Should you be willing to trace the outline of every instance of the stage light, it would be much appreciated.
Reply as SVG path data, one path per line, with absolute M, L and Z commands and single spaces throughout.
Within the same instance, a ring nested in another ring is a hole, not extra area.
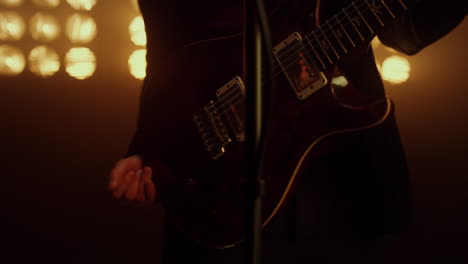
M 15 7 L 21 5 L 23 2 L 23 0 L 0 0 L 0 4 L 8 7 Z
M 97 0 L 67 0 L 67 2 L 70 6 L 76 10 L 90 11 L 96 4 Z
M 26 63 L 25 58 L 23 52 L 19 49 L 15 47 L 8 45 L 0 45 L 0 75 L 15 76 L 23 72 Z
M 54 16 L 39 12 L 32 17 L 30 21 L 30 32 L 32 36 L 35 40 L 40 41 L 49 42 L 57 38 L 60 32 L 59 24 Z
M 135 45 L 144 47 L 147 43 L 144 20 L 143 20 L 142 16 L 136 16 L 131 22 L 129 28 L 129 32 L 131 39 L 131 40 Z
M 405 58 L 400 56 L 394 55 L 386 58 L 382 64 L 381 69 L 382 78 L 386 81 L 391 83 L 398 84 L 402 83 L 408 80 L 411 69 L 409 61 Z
M 52 8 L 56 7 L 60 4 L 60 0 L 32 0 L 32 2 L 38 6 L 46 8 Z
M 66 33 L 71 42 L 77 44 L 85 44 L 91 42 L 95 38 L 97 30 L 96 29 L 96 24 L 93 18 L 89 16 L 78 14 L 74 14 L 68 18 L 66 26 Z
M 93 75 L 95 71 L 96 67 L 96 58 L 93 52 L 89 48 L 81 47 L 76 47 L 78 48 L 73 48 L 68 51 L 65 56 L 66 72 L 71 76 L 75 78 L 80 80 L 85 79 Z
M 135 50 L 130 56 L 128 62 L 130 73 L 137 79 L 144 79 L 146 75 L 146 64 L 147 66 L 146 57 L 146 49 L 142 49 L 138 50 Z
M 48 77 L 53 75 L 59 70 L 60 66 L 59 55 L 51 48 L 43 45 L 33 48 L 31 51 L 28 58 L 29 62 L 29 68 L 31 72 L 38 76 L 43 77 Z
M 0 12 L 0 40 L 19 40 L 23 37 L 25 30 L 25 23 L 22 17 L 15 12 L 8 11 L 6 12 Z

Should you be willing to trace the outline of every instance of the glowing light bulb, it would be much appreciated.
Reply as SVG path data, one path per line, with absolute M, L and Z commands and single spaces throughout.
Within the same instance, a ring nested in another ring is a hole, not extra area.
M 26 63 L 25 58 L 23 52 L 19 49 L 15 47 L 7 45 L 0 45 L 0 75 L 11 76 L 15 76 L 23 72 Z
M 59 24 L 57 20 L 54 16 L 39 12 L 32 17 L 30 21 L 30 32 L 32 36 L 35 40 L 40 41 L 49 42 L 56 39 L 60 32 Z
M 76 10 L 89 11 L 96 5 L 97 1 L 98 0 L 67 0 L 67 2 L 72 8 Z
M 93 52 L 89 48 L 81 47 L 76 47 L 78 48 L 73 48 L 68 51 L 65 56 L 66 72 L 71 76 L 77 79 L 82 80 L 87 78 L 93 75 L 96 69 L 96 58 Z
M 33 48 L 31 51 L 28 58 L 29 62 L 29 68 L 31 72 L 38 76 L 45 78 L 53 75 L 59 70 L 60 66 L 59 56 L 56 51 L 49 47 L 43 45 Z
M 391 83 L 398 84 L 402 83 L 408 80 L 410 75 L 411 67 L 409 61 L 405 58 L 397 55 L 393 55 L 385 59 L 382 64 L 380 71 L 383 79 Z
M 146 75 L 146 68 L 147 64 L 146 57 L 146 49 L 142 49 L 138 50 L 135 50 L 130 56 L 128 62 L 130 73 L 137 79 L 144 79 Z
M 46 8 L 52 8 L 56 7 L 60 4 L 60 0 L 32 0 L 32 2 L 38 6 Z
M 22 4 L 23 2 L 23 0 L 0 0 L 0 4 L 8 7 L 16 7 Z
M 25 30 L 25 23 L 22 17 L 15 12 L 0 12 L 0 40 L 19 40 L 23 37 Z
M 147 42 L 147 38 L 146 34 L 144 21 L 142 17 L 143 16 L 136 16 L 131 22 L 129 28 L 129 35 L 130 33 L 131 40 L 135 45 L 140 46 L 146 46 Z
M 85 44 L 91 42 L 95 38 L 97 30 L 96 29 L 96 24 L 93 18 L 89 16 L 79 14 L 75 14 L 68 18 L 66 26 L 66 33 L 71 42 L 77 44 Z

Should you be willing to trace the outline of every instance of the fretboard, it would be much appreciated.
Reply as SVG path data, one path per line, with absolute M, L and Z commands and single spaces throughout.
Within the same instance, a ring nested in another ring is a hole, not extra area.
M 310 34 L 304 37 L 304 48 L 309 50 L 308 55 L 316 62 L 316 66 L 323 70 L 336 63 L 355 48 L 364 44 L 368 44 L 385 25 L 392 22 L 397 16 L 407 9 L 407 7 L 403 0 L 356 0 L 329 19 L 318 27 Z

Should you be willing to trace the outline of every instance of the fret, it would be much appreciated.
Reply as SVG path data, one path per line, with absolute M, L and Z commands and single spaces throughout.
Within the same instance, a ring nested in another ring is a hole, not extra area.
M 355 2 L 352 2 L 352 4 L 357 12 L 368 28 L 371 34 L 374 34 L 374 30 L 372 29 L 367 21 L 357 7 L 356 8 Z
M 348 52 L 346 48 L 344 46 L 342 42 L 338 37 L 334 29 L 332 29 L 334 28 L 329 25 L 331 24 L 327 22 L 327 24 L 329 28 L 332 32 L 335 38 L 339 43 L 345 54 L 349 53 Z
M 328 54 L 317 37 L 313 32 L 312 34 L 320 47 L 323 52 L 326 56 L 330 64 L 334 64 L 333 63 Z
M 381 0 L 382 3 L 394 20 L 395 16 L 395 15 L 388 6 L 385 1 L 386 0 Z
M 400 3 L 404 9 L 405 10 L 407 10 L 407 6 L 405 4 L 402 0 L 399 0 Z
M 322 69 L 325 69 L 326 67 L 326 66 L 321 58 L 317 52 L 315 48 L 312 43 L 311 43 L 309 38 L 308 37 L 306 38 L 309 44 L 309 45 L 313 51 L 316 57 L 319 61 L 322 66 Z
M 324 32 L 322 27 L 320 27 L 320 30 L 322 34 L 327 42 L 330 48 L 331 48 L 335 55 L 337 59 L 340 59 L 340 55 L 337 52 L 327 36 L 326 36 L 325 32 Z
M 344 8 L 342 9 L 344 13 L 350 22 L 352 26 L 353 26 L 355 30 L 358 34 L 362 41 L 363 39 L 364 41 L 364 38 L 361 33 L 353 22 Z
M 356 45 L 353 40 L 352 40 L 350 36 L 339 20 L 336 15 L 334 17 L 337 22 L 347 37 L 349 41 L 352 45 L 354 47 L 356 47 Z
M 384 24 L 380 17 L 378 15 L 374 8 L 373 9 L 372 5 L 369 4 L 368 0 L 365 0 L 366 3 L 369 8 L 374 15 L 375 17 L 383 28 Z

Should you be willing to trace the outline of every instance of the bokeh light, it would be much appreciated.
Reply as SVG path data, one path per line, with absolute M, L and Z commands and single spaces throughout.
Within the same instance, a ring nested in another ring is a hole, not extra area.
M 385 59 L 382 64 L 380 71 L 383 79 L 388 82 L 395 84 L 399 84 L 404 82 L 408 80 L 410 73 L 411 69 L 409 61 L 405 58 L 401 56 L 394 55 Z
M 78 14 L 74 14 L 68 18 L 66 26 L 66 33 L 71 42 L 77 44 L 85 44 L 91 42 L 95 38 L 97 30 L 96 29 L 96 24 L 93 18 L 89 16 L 85 15 Z
M 96 5 L 97 0 L 67 0 L 67 2 L 72 8 L 76 10 L 89 11 Z
M 35 40 L 40 41 L 48 42 L 56 39 L 60 32 L 59 24 L 57 20 L 54 16 L 39 12 L 32 17 L 30 21 L 30 32 L 32 36 Z
M 66 72 L 71 76 L 75 78 L 80 80 L 85 79 L 93 75 L 96 69 L 96 58 L 93 52 L 89 48 L 83 47 L 78 47 L 70 49 L 65 56 Z
M 146 36 L 144 20 L 143 20 L 142 16 L 136 16 L 131 22 L 129 26 L 129 32 L 131 40 L 135 45 L 140 46 L 146 46 L 147 42 L 147 38 Z
M 60 0 L 32 0 L 32 2 L 38 6 L 46 8 L 52 8 L 56 7 L 60 4 Z
M 137 79 L 144 79 L 146 75 L 146 68 L 147 64 L 146 59 L 146 49 L 142 49 L 138 50 L 135 50 L 130 56 L 128 62 L 130 73 Z
M 0 0 L 0 5 L 1 5 L 9 7 L 15 7 L 21 5 L 23 2 L 23 0 Z
M 25 30 L 25 23 L 23 19 L 20 15 L 15 12 L 8 11 L 10 12 L 0 12 L 0 40 L 19 40 L 23 37 Z
M 28 58 L 30 71 L 36 75 L 42 77 L 48 77 L 54 75 L 60 68 L 60 63 L 59 56 L 56 51 L 49 47 L 42 45 L 34 48 L 31 51 Z
M 8 45 L 0 45 L 0 75 L 15 76 L 23 72 L 26 63 L 24 54 L 21 50 L 15 47 Z

